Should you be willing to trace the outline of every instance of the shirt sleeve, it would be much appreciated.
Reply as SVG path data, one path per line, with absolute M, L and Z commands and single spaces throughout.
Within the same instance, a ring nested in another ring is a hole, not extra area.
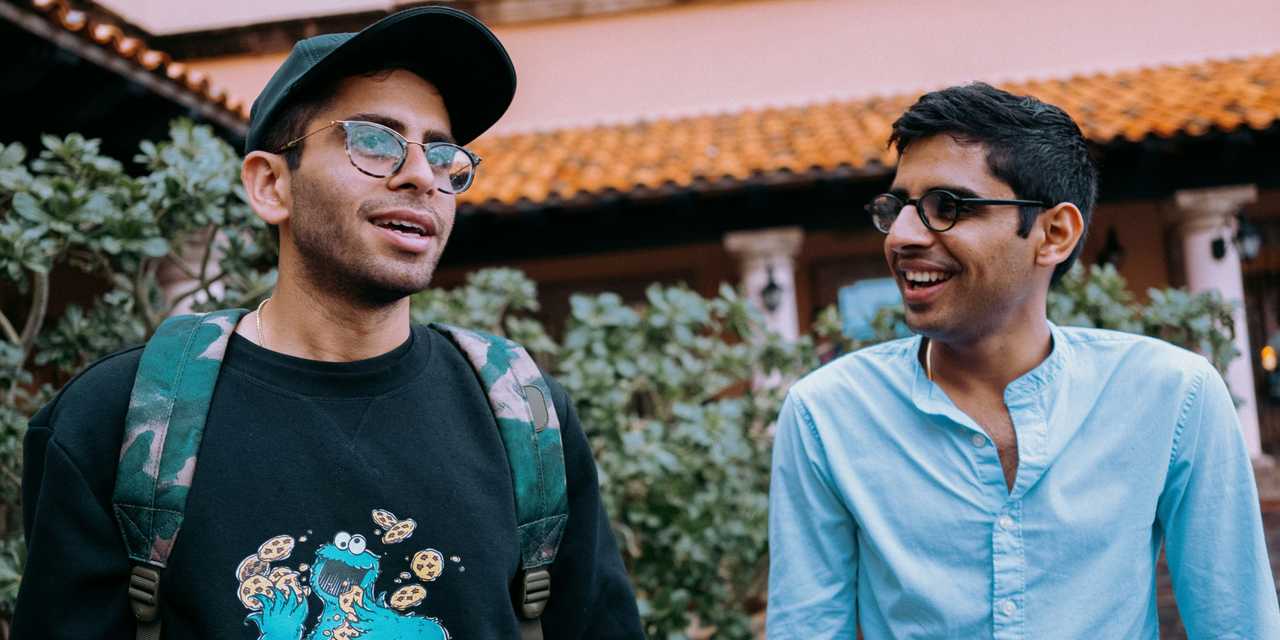
M 1207 364 L 1184 403 L 1166 484 L 1158 504 L 1157 518 L 1166 535 L 1166 552 L 1179 612 L 1191 638 L 1280 638 L 1280 614 L 1262 526 L 1258 494 L 1236 409 L 1221 376 Z
M 854 638 L 857 626 L 857 585 L 858 563 L 857 524 L 835 490 L 823 446 L 813 419 L 793 390 L 784 404 L 779 418 L 773 451 L 769 519 L 770 561 L 766 634 L 769 639 L 787 639 Z
M 26 436 L 24 471 L 24 524 L 28 554 L 12 625 L 13 638 L 81 639 L 86 638 L 125 638 L 134 635 L 134 622 L 127 598 L 129 569 L 116 525 L 79 469 L 49 430 L 33 422 Z
M 627 640 L 644 638 L 635 597 L 601 499 L 596 466 L 587 440 L 573 407 L 558 384 L 551 382 L 556 409 L 560 415 L 569 507 L 569 517 L 556 560 L 552 566 L 551 597 L 542 617 L 544 637 L 589 640 Z

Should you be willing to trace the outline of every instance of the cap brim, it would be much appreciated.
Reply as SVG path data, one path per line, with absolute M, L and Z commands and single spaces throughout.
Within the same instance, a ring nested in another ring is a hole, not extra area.
M 514 96 L 516 85 L 515 70 L 505 49 L 489 29 L 471 15 L 448 7 L 426 6 L 400 11 L 369 26 L 335 48 L 300 76 L 264 117 L 263 122 L 269 122 L 290 97 L 318 82 L 352 73 L 391 66 L 404 67 L 418 74 L 438 89 L 450 118 L 452 135 L 459 144 L 469 143 L 488 129 L 505 113 Z

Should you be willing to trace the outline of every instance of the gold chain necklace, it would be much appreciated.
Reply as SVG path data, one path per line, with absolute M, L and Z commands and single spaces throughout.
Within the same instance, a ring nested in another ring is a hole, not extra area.
M 263 334 L 262 319 L 262 312 L 267 303 L 272 298 L 268 297 L 261 301 L 256 310 L 255 315 L 256 329 L 259 346 L 265 348 L 265 339 Z
M 925 352 L 926 359 L 925 366 L 927 379 L 930 381 L 934 381 L 932 372 L 931 359 L 932 341 L 930 338 L 926 345 L 926 354 Z

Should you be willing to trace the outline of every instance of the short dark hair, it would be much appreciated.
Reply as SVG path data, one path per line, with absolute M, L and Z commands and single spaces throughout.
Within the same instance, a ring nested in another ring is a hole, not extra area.
M 983 144 L 987 150 L 987 163 L 992 175 L 1008 184 L 1017 198 L 1055 203 L 1070 202 L 1082 213 L 1086 234 L 1097 195 L 1098 173 L 1087 143 L 1079 127 L 1062 109 L 1029 96 L 1018 96 L 983 83 L 971 83 L 925 94 L 894 122 L 889 141 L 901 153 L 914 142 L 942 134 L 950 135 L 960 142 Z M 1069 270 L 1083 248 L 1085 237 L 1083 233 L 1071 255 L 1055 269 L 1050 283 L 1055 283 Z M 1021 207 L 1018 235 L 1027 237 L 1041 208 Z
M 300 166 L 302 150 L 307 141 L 302 141 L 286 150 L 280 151 L 290 142 L 305 135 L 311 121 L 332 101 L 333 91 L 332 83 L 325 83 L 325 87 L 320 87 L 293 98 L 282 108 L 265 129 L 263 140 L 265 151 L 283 154 L 290 170 L 296 170 Z

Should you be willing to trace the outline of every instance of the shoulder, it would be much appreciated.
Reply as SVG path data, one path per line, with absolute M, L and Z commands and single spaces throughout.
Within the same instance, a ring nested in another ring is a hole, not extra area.
M 122 350 L 104 357 L 89 365 L 60 389 L 54 399 L 33 418 L 33 422 L 52 428 L 69 418 L 75 418 L 87 412 L 102 417 L 104 413 L 110 415 L 113 409 L 120 409 L 122 414 L 127 411 L 128 402 L 143 350 L 142 346 Z
M 791 389 L 791 394 L 795 399 L 805 402 L 818 398 L 841 396 L 858 393 L 870 386 L 897 386 L 908 385 L 915 372 L 915 354 L 920 342 L 920 337 L 909 337 L 877 344 L 846 354 L 808 374 L 795 383 Z
M 431 342 L 431 351 L 443 351 L 445 360 L 451 363 L 454 368 L 470 370 L 473 374 L 476 370 L 462 350 L 462 346 L 458 344 L 442 330 L 441 325 L 415 325 L 414 330 Z M 562 421 L 568 413 L 571 404 L 569 396 L 562 384 L 546 372 L 544 368 L 538 365 L 538 372 L 546 382 L 551 392 L 551 399 L 556 410 Z M 465 331 L 487 338 L 488 334 L 467 329 L 461 328 Z
M 1153 382 L 1192 382 L 1215 370 L 1211 363 L 1202 355 L 1153 337 L 1111 330 L 1074 327 L 1058 327 L 1055 332 L 1065 341 L 1077 360 L 1095 370 L 1111 371 L 1115 374 L 1143 378 Z
M 50 403 L 43 408 L 31 419 L 30 427 L 49 429 L 51 441 L 60 446 L 77 466 L 83 470 L 99 466 L 102 462 L 115 460 L 118 456 L 129 404 L 129 399 L 143 349 L 139 346 L 113 353 L 91 364 L 64 386 Z

